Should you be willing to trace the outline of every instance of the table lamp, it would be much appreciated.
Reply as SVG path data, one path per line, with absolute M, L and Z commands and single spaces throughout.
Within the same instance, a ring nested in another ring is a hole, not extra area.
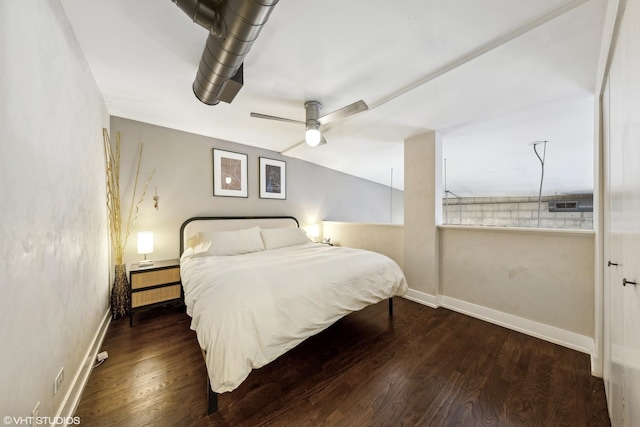
M 137 250 L 138 254 L 144 254 L 144 260 L 138 263 L 139 266 L 145 266 L 152 265 L 153 261 L 147 259 L 147 254 L 153 253 L 153 248 L 154 242 L 153 237 L 153 233 L 148 231 L 138 232 L 137 239 Z

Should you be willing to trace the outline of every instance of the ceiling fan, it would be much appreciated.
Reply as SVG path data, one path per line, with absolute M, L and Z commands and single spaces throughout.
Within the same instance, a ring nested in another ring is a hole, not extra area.
M 294 123 L 306 125 L 305 138 L 305 142 L 312 147 L 327 143 L 320 130 L 320 126 L 325 125 L 331 122 L 342 119 L 361 112 L 367 110 L 369 106 L 362 100 L 360 100 L 321 117 L 319 114 L 322 107 L 319 101 L 308 101 L 304 104 L 306 112 L 306 120 L 302 121 L 274 116 L 251 112 L 250 115 L 252 117 Z

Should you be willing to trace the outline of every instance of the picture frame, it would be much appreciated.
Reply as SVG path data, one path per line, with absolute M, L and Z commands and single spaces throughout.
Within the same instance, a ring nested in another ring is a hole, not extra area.
M 238 197 L 248 198 L 248 175 L 247 170 L 248 158 L 247 154 L 240 153 L 213 148 L 213 196 Z
M 259 157 L 259 168 L 260 186 L 259 197 L 266 199 L 286 199 L 286 162 L 278 160 L 263 157 Z

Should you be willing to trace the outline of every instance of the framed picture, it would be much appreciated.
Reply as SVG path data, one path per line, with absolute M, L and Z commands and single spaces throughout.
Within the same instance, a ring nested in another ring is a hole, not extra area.
M 247 155 L 239 153 L 222 150 L 213 148 L 213 180 L 214 196 L 248 197 L 247 160 Z
M 282 161 L 260 157 L 259 160 L 260 190 L 259 197 L 261 198 L 278 199 L 286 199 L 286 163 Z

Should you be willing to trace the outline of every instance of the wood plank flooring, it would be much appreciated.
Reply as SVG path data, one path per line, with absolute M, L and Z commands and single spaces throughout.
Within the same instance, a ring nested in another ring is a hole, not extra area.
M 401 298 L 395 298 L 394 317 L 389 317 L 385 301 L 344 318 L 325 331 L 311 338 L 270 364 L 253 372 L 237 390 L 219 396 L 220 411 L 206 417 L 206 368 L 188 315 L 173 309 L 158 310 L 137 314 L 135 326 L 131 329 L 126 318 L 110 325 L 103 347 L 110 357 L 91 374 L 75 415 L 87 426 L 477 426 L 609 426 L 603 381 L 590 375 L 590 363 L 587 355 L 466 316 L 443 308 L 435 310 Z

